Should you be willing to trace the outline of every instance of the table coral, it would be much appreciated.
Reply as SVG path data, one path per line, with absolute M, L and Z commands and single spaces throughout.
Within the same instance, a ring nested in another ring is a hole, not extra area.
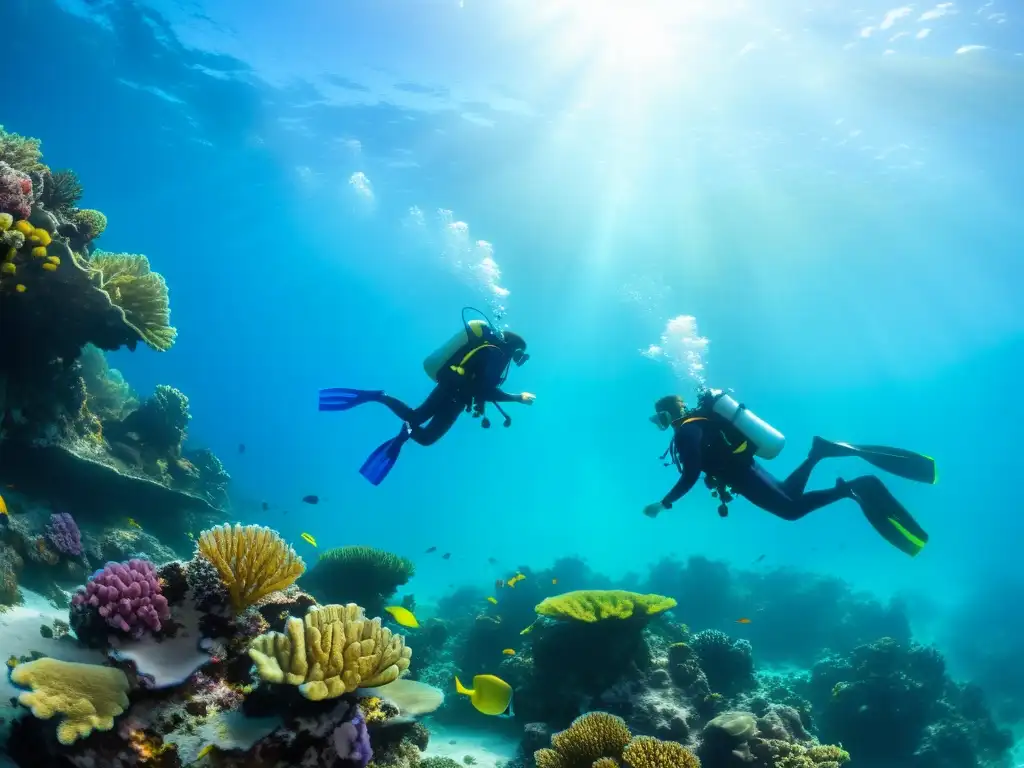
M 367 688 L 385 685 L 397 679 L 408 669 L 412 651 L 405 644 L 405 638 L 382 626 L 379 618 L 367 619 L 362 609 L 354 604 L 311 607 L 303 620 L 290 616 L 285 625 L 285 633 L 270 632 L 255 639 L 249 649 L 249 655 L 255 663 L 262 679 L 268 682 L 295 685 L 306 698 L 316 701 L 336 697 L 360 687 Z
M 590 623 L 611 619 L 626 619 L 636 615 L 654 615 L 676 607 L 676 602 L 673 598 L 652 594 L 641 594 L 620 590 L 583 590 L 563 594 L 547 598 L 535 607 L 537 614 L 551 618 L 581 621 Z
M 202 532 L 198 542 L 199 550 L 216 568 L 229 593 L 233 607 L 237 610 L 242 610 L 272 592 L 289 587 L 306 569 L 303 560 L 274 530 L 258 525 L 225 525 Z
M 112 728 L 115 717 L 125 711 L 129 703 L 127 693 L 129 686 L 127 678 L 121 670 L 104 666 L 59 661 L 48 657 L 15 666 L 11 673 L 11 680 L 18 685 L 32 689 L 19 695 L 19 703 L 30 708 L 37 718 L 48 719 L 58 714 L 65 716 L 57 729 L 58 740 L 65 745 L 69 745 L 97 730 L 106 731 Z

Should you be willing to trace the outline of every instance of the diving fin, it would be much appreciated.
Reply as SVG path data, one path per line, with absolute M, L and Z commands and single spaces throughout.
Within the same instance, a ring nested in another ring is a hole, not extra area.
M 345 411 L 365 403 L 377 400 L 384 393 L 380 391 L 351 389 L 347 388 L 331 388 L 319 390 L 319 411 Z
M 897 499 L 888 490 L 880 479 L 874 476 L 864 476 L 849 482 L 848 486 L 854 499 L 860 506 L 865 516 L 878 533 L 896 548 L 912 557 L 917 555 L 927 544 L 929 536 Z
M 861 458 L 879 469 L 906 479 L 934 485 L 937 481 L 936 461 L 929 456 L 898 448 L 874 445 L 856 445 L 845 443 L 828 441 L 816 436 L 813 441 L 811 454 L 823 458 L 848 457 Z
M 371 483 L 376 486 L 384 480 L 393 467 L 400 453 L 402 447 L 410 437 L 412 432 L 408 423 L 403 423 L 402 429 L 398 435 L 384 443 L 374 450 L 358 471 Z

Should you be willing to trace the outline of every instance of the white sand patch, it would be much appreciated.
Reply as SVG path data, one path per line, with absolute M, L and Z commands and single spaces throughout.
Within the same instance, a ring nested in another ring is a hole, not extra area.
M 479 768 L 491 768 L 511 760 L 516 756 L 519 741 L 508 735 L 482 729 L 455 728 L 450 726 L 441 727 L 431 724 L 429 728 L 431 735 L 427 750 L 424 753 L 424 757 L 449 757 L 461 765 L 465 764 L 463 759 L 468 755 L 475 759 L 473 765 Z

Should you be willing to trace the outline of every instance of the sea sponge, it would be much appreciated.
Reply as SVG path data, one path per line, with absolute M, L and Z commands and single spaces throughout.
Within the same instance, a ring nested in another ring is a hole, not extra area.
M 149 261 L 145 256 L 135 254 L 96 252 L 89 263 L 100 289 L 107 293 L 113 303 L 123 311 L 126 323 L 135 330 L 146 344 L 158 351 L 168 351 L 173 345 L 177 335 L 176 329 L 170 326 L 169 292 L 165 281 L 161 274 L 151 271 Z
M 203 532 L 198 540 L 198 548 L 201 554 L 215 566 L 229 593 L 233 607 L 239 611 L 253 604 L 269 593 L 289 587 L 303 572 L 306 564 L 274 530 L 257 525 L 246 526 L 225 524 Z
M 626 619 L 636 615 L 654 615 L 675 607 L 677 603 L 673 598 L 652 594 L 645 595 L 621 590 L 582 590 L 549 597 L 535 607 L 536 613 L 550 618 L 580 621 L 591 623 L 613 618 Z
M 700 762 L 696 756 L 681 744 L 674 742 L 664 741 L 648 736 L 637 736 L 625 748 L 622 755 L 624 761 L 631 768 L 699 768 Z
M 319 598 L 324 602 L 353 602 L 362 606 L 369 616 L 381 615 L 385 603 L 394 593 L 398 586 L 405 584 L 414 574 L 416 566 L 409 560 L 389 552 L 365 546 L 346 546 L 327 550 L 321 555 L 316 565 L 303 579 L 302 587 Z
M 32 689 L 19 695 L 18 703 L 31 708 L 34 717 L 47 720 L 57 714 L 65 716 L 56 729 L 60 744 L 69 745 L 97 730 L 108 731 L 113 727 L 114 718 L 128 707 L 129 680 L 120 669 L 95 665 L 60 661 L 52 658 L 43 658 L 17 665 L 11 672 L 11 680 L 18 685 Z
M 47 249 L 43 246 L 37 246 L 31 249 L 31 255 L 36 258 L 45 258 L 47 255 Z
M 384 685 L 397 679 L 408 669 L 412 652 L 405 644 L 405 638 L 381 626 L 380 618 L 369 620 L 358 605 L 312 606 L 303 619 L 289 617 L 285 625 L 285 633 L 272 632 L 256 637 L 249 649 L 249 654 L 256 665 L 262 679 L 268 682 L 296 685 L 303 696 L 314 701 L 337 697 L 361 687 L 367 688 Z

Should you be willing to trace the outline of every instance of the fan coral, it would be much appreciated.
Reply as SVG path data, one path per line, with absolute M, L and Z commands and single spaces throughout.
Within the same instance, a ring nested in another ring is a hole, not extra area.
M 169 295 L 166 283 L 160 274 L 151 271 L 149 261 L 145 256 L 133 254 L 97 252 L 89 263 L 97 279 L 98 287 L 110 296 L 111 301 L 123 311 L 126 323 L 130 325 L 144 342 L 156 351 L 167 351 L 173 346 L 178 331 L 170 325 Z
M 46 169 L 41 160 L 40 140 L 32 138 L 24 137 L 18 134 L 5 131 L 2 125 L 0 125 L 0 162 L 6 163 L 20 172 L 25 174 Z
M 365 768 L 373 756 L 370 740 L 365 721 L 364 721 L 358 710 L 351 720 L 340 724 L 331 735 L 333 743 L 340 759 L 352 761 L 358 764 L 361 768 Z
M 129 684 L 124 672 L 118 669 L 96 665 L 66 662 L 50 658 L 43 658 L 15 666 L 11 673 L 11 680 L 19 686 L 30 687 L 31 691 L 19 694 L 19 703 L 30 708 L 37 718 L 48 719 L 58 713 L 65 716 L 56 729 L 60 744 L 69 745 L 97 730 L 107 731 L 113 727 L 114 718 L 127 708 Z
M 32 196 L 32 183 L 28 176 L 18 171 L 5 162 L 0 161 L 0 211 L 12 214 L 23 220 L 28 218 L 31 214 Z
M 161 586 L 153 564 L 145 560 L 134 559 L 126 563 L 110 563 L 93 574 L 86 585 L 78 590 L 72 599 L 72 624 L 92 607 L 112 627 L 139 638 L 147 629 L 156 632 L 161 630 L 161 621 L 171 618 L 167 601 L 161 593 Z
M 398 679 L 409 667 L 411 649 L 406 646 L 404 636 L 395 634 L 382 626 L 379 618 L 368 620 L 358 605 L 311 607 L 303 619 L 289 617 L 285 626 L 285 633 L 271 632 L 256 638 L 250 646 L 249 654 L 255 663 L 262 679 L 274 683 L 285 683 L 298 686 L 303 696 L 314 701 L 336 697 L 360 687 L 367 688 L 384 685 Z
M 67 513 L 55 513 L 51 515 L 50 522 L 47 527 L 46 535 L 52 545 L 61 553 L 75 557 L 79 557 L 82 553 L 81 533 L 73 517 Z
M 248 607 L 270 593 L 290 586 L 304 571 L 305 563 L 274 530 L 256 525 L 226 525 L 202 532 L 198 542 L 199 551 L 215 566 L 230 595 L 232 604 L 236 611 Z
M 591 623 L 611 618 L 626 619 L 636 615 L 654 615 L 676 607 L 676 601 L 671 598 L 653 594 L 645 595 L 619 590 L 585 590 L 565 593 L 546 599 L 534 608 L 538 614 L 550 618 L 576 620 Z
M 348 546 L 328 550 L 321 555 L 316 565 L 303 580 L 303 588 L 327 601 L 354 602 L 363 607 L 367 614 L 373 616 L 381 614 L 385 603 L 394 593 L 398 586 L 405 584 L 415 573 L 414 564 L 409 560 L 386 551 L 364 546 Z
M 700 762 L 695 755 L 683 746 L 675 742 L 662 741 L 652 737 L 644 736 L 638 736 L 627 745 L 623 752 L 623 759 L 630 768 L 699 768 Z

